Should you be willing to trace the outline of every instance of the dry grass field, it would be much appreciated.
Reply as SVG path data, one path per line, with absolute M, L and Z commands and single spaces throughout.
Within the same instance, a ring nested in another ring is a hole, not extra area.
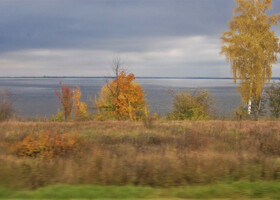
M 154 121 L 152 126 L 146 127 L 143 122 L 115 121 L 108 121 L 100 122 L 95 121 L 77 123 L 73 122 L 63 123 L 39 122 L 4 122 L 0 124 L 0 186 L 15 189 L 34 189 L 45 186 L 57 184 L 68 184 L 72 185 L 83 184 L 108 185 L 127 185 L 161 187 L 173 187 L 191 185 L 214 184 L 222 182 L 249 181 L 275 181 L 280 179 L 280 122 L 274 121 L 176 121 Z

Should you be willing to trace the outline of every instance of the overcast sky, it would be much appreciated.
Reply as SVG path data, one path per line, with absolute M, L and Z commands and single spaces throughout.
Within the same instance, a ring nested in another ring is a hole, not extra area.
M 231 19 L 233 10 L 235 6 L 235 0 L 0 0 L 0 76 L 100 76 L 109 75 L 112 66 L 112 62 L 115 57 L 120 57 L 124 65 L 137 76 L 175 76 L 186 77 L 190 76 L 203 77 L 207 76 L 218 77 L 231 77 L 230 65 L 226 63 L 224 57 L 219 54 L 221 43 L 220 39 L 221 33 L 227 29 L 227 22 Z M 280 0 L 274 0 L 273 7 L 273 12 L 280 12 Z M 280 64 L 275 64 L 273 68 L 273 76 L 280 76 Z

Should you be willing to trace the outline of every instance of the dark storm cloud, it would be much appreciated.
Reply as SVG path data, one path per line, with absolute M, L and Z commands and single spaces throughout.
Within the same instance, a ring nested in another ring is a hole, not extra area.
M 114 48 L 118 51 L 123 51 L 122 46 L 115 47 L 112 41 L 119 39 L 139 38 L 140 42 L 144 38 L 171 36 L 206 35 L 216 35 L 225 29 L 227 21 L 230 18 L 234 4 L 233 0 L 125 0 L 106 0 L 95 1 L 51 0 L 1 0 L 0 5 L 0 49 L 2 52 L 11 50 L 35 48 L 73 48 L 78 47 L 103 48 L 107 49 Z M 141 48 L 141 44 L 135 44 L 136 48 Z M 105 41 L 110 41 L 110 45 Z

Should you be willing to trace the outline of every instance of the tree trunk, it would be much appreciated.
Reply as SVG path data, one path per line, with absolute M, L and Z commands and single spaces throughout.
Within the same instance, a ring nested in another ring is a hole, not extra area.
M 252 114 L 251 113 L 251 109 L 252 103 L 251 99 L 249 99 L 248 104 L 248 115 Z
M 262 100 L 261 97 L 258 103 L 258 109 L 256 115 L 256 120 L 260 119 L 259 118 L 259 115 L 261 111 L 262 107 L 261 109 L 262 105 Z
M 252 81 L 250 84 L 249 98 L 248 105 L 248 115 L 252 114 L 251 113 L 252 107 Z

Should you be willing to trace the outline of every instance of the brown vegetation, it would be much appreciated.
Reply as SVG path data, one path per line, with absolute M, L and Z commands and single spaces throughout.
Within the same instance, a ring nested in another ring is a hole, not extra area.
M 0 91 L 0 121 L 4 121 L 10 119 L 14 113 L 14 100 L 13 95 L 9 89 L 4 89 L 6 90 Z
M 206 184 L 224 180 L 231 181 L 243 179 L 252 181 L 257 180 L 272 180 L 279 179 L 280 173 L 280 122 L 250 121 L 231 122 L 221 121 L 163 122 L 155 121 L 152 128 L 146 128 L 142 122 L 108 122 L 58 123 L 30 123 L 9 122 L 0 124 L 0 185 L 17 188 L 35 188 L 46 185 L 63 183 L 73 184 L 126 185 L 124 184 L 159 186 L 178 186 L 188 184 Z M 13 145 L 25 143 L 28 138 L 40 138 L 40 134 L 49 132 L 48 140 L 58 137 L 64 138 L 64 134 L 73 135 L 76 129 L 79 140 L 86 141 L 82 146 L 83 154 L 70 153 L 53 156 L 26 156 L 13 151 Z
M 19 156 L 26 157 L 34 157 L 53 158 L 59 156 L 75 155 L 85 149 L 84 148 L 85 141 L 83 137 L 77 133 L 65 134 L 66 133 L 58 134 L 56 132 L 52 133 L 49 130 L 44 132 L 40 132 L 38 135 L 32 134 L 27 135 L 22 141 L 11 143 L 10 147 L 12 152 Z
M 60 81 L 60 92 L 56 91 L 55 92 L 55 93 L 59 100 L 61 105 L 64 116 L 64 120 L 67 121 L 70 119 L 72 111 L 73 103 L 73 92 L 71 90 L 70 86 L 64 85 Z

